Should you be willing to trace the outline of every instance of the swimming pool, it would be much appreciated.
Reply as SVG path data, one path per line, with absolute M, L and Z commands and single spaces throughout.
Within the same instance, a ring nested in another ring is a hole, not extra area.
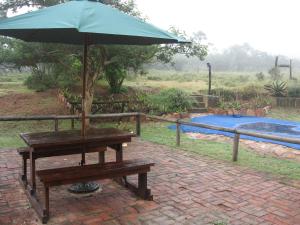
M 237 128 L 260 133 L 274 135 L 282 137 L 299 138 L 300 140 L 300 123 L 291 121 L 280 120 L 276 119 L 263 117 L 245 116 L 241 116 L 237 117 L 236 116 L 214 115 L 210 115 L 208 116 L 196 117 L 191 119 L 191 122 L 204 124 L 211 125 L 228 128 Z M 234 134 L 227 132 L 214 130 L 205 128 L 201 128 L 184 125 L 180 127 L 182 132 L 189 133 L 194 133 L 215 134 L 222 135 L 230 137 L 234 137 Z M 242 139 L 252 140 L 261 142 L 265 142 L 277 144 L 289 147 L 300 150 L 300 144 L 295 144 L 283 142 L 260 138 L 245 135 L 241 135 Z M 176 129 L 176 126 L 170 126 L 171 129 Z

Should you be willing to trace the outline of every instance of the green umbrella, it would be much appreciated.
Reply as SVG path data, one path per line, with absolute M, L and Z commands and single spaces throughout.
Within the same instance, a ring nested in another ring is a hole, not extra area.
M 136 45 L 146 45 L 168 43 L 186 43 L 187 41 L 136 18 L 126 14 L 112 7 L 93 0 L 75 0 L 21 15 L 1 20 L 0 21 L 0 35 L 17 38 L 29 42 L 59 43 L 84 45 L 83 72 L 82 117 L 82 133 L 84 136 L 86 132 L 85 117 L 86 119 L 85 104 L 85 96 L 87 69 L 87 62 L 88 46 L 94 44 L 113 44 Z

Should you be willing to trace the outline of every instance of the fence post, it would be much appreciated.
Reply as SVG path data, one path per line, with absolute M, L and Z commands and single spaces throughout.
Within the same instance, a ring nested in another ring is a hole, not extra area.
M 180 121 L 181 120 L 177 119 L 176 124 L 176 146 L 180 146 Z
M 136 134 L 139 138 L 141 135 L 141 116 L 139 112 L 136 116 Z
M 73 119 L 71 119 L 71 129 L 73 130 L 75 126 L 75 120 Z M 71 114 L 74 115 L 75 115 L 75 109 L 74 104 L 72 104 L 71 109 Z
M 58 119 L 56 119 L 54 120 L 55 124 L 55 132 L 57 132 L 59 128 L 58 127 Z
M 239 133 L 235 133 L 233 147 L 233 154 L 232 158 L 233 162 L 236 162 L 238 159 L 238 155 L 239 143 L 240 135 Z

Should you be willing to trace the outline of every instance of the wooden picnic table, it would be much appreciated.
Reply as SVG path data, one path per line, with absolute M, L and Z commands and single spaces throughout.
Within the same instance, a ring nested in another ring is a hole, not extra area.
M 36 159 L 47 157 L 68 155 L 77 154 L 82 154 L 82 164 L 85 164 L 85 153 L 99 152 L 99 163 L 104 163 L 104 154 L 106 147 L 110 147 L 116 151 L 116 162 L 123 162 L 123 150 L 122 145 L 125 143 L 131 142 L 131 138 L 135 135 L 134 134 L 113 128 L 93 128 L 88 130 L 86 137 L 81 136 L 80 130 L 74 130 L 50 132 L 24 133 L 20 134 L 21 137 L 30 148 L 30 191 L 32 195 L 36 193 Z
M 121 185 L 127 188 L 141 198 L 145 200 L 152 200 L 151 190 L 147 186 L 147 174 L 154 163 L 144 161 L 137 159 L 123 161 L 123 150 L 122 145 L 131 141 L 134 134 L 113 128 L 102 128 L 100 129 L 94 128 L 88 130 L 86 136 L 81 136 L 81 132 L 77 130 L 50 132 L 26 133 L 20 134 L 21 138 L 25 141 L 29 148 L 18 150 L 23 159 L 23 169 L 21 181 L 24 185 L 26 194 L 32 206 L 35 210 L 43 223 L 47 223 L 50 213 L 49 188 L 55 186 L 78 183 L 79 182 L 86 182 L 103 179 L 113 179 Z M 39 158 L 68 155 L 74 154 L 82 154 L 82 158 L 81 165 L 77 166 L 58 168 L 54 168 L 36 171 L 35 160 Z M 85 153 L 99 152 L 99 163 L 91 165 L 85 165 Z M 44 191 L 44 204 L 42 204 L 36 193 L 36 175 L 42 183 Z M 108 146 L 116 151 L 116 162 L 105 162 L 105 152 Z M 138 184 L 133 184 L 127 180 L 127 176 L 138 175 Z M 27 181 L 27 160 L 30 159 L 30 185 Z

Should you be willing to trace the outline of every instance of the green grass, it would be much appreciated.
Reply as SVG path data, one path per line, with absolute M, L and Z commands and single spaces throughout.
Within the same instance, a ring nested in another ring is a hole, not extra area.
M 300 122 L 300 109 L 286 108 L 273 108 L 270 113 L 267 115 L 268 117 L 280 119 L 293 121 Z
M 181 146 L 176 148 L 175 131 L 166 128 L 170 124 L 164 123 L 144 123 L 142 126 L 142 139 L 151 142 L 168 146 L 174 150 L 178 149 L 195 153 L 196 154 L 234 164 L 253 169 L 258 171 L 265 172 L 285 178 L 300 180 L 300 163 L 292 161 L 280 159 L 273 157 L 260 155 L 244 147 L 240 147 L 238 162 L 234 163 L 231 161 L 232 157 L 232 143 L 224 143 L 212 141 L 191 139 L 184 134 L 181 135 Z M 24 146 L 24 142 L 20 139 L 19 134 L 25 132 L 50 131 L 54 129 L 54 123 L 52 122 L 42 121 L 44 122 L 1 122 L 0 125 L 1 129 L 0 134 L 0 148 L 15 148 Z M 134 131 L 135 125 L 134 123 L 97 123 L 98 127 L 118 127 L 118 128 L 130 131 Z M 70 121 L 60 121 L 59 126 L 60 130 L 70 129 Z M 76 127 L 79 128 L 81 124 L 75 123 Z
M 295 179 L 300 179 L 300 163 L 292 161 L 280 159 L 274 157 L 268 156 L 263 156 L 253 152 L 244 147 L 240 147 L 239 153 L 239 157 L 238 162 L 234 163 L 232 161 L 232 143 L 223 143 L 211 141 L 190 139 L 190 138 L 183 134 L 181 137 L 181 145 L 178 149 L 193 152 L 200 155 L 228 162 L 234 164 L 253 169 L 263 172 L 267 172 L 276 175 L 282 176 L 286 178 Z M 156 143 L 166 145 L 177 150 L 175 138 L 175 131 L 170 130 L 166 128 L 168 124 L 164 123 L 149 123 L 142 126 L 142 139 Z
M 24 122 L 0 122 L 0 148 L 13 148 L 24 147 L 25 145 L 24 141 L 19 137 L 20 132 L 21 133 L 34 132 L 53 131 L 54 129 L 54 122 L 52 121 L 28 121 Z M 71 128 L 70 121 L 60 121 L 59 124 L 59 129 L 62 130 L 67 130 Z M 79 128 L 79 123 L 75 123 L 76 127 Z
M 175 132 L 166 128 L 168 124 L 164 123 L 144 123 L 142 126 L 142 139 L 156 143 L 166 145 L 174 149 L 178 149 L 193 152 L 200 155 L 231 163 L 232 151 L 232 143 L 223 143 L 211 141 L 190 139 L 186 135 L 182 134 L 181 145 L 179 148 L 175 147 Z M 291 179 L 300 179 L 300 164 L 296 162 L 280 159 L 268 156 L 261 156 L 242 146 L 240 149 L 238 162 L 234 164 L 264 172 L 265 172 Z M 138 78 L 134 81 L 126 80 L 126 85 L 161 87 L 176 87 L 186 89 L 192 92 L 206 87 L 207 77 L 206 73 L 198 74 L 172 74 L 170 71 L 169 74 L 156 74 L 156 76 L 164 76 L 161 80 L 157 81 L 153 80 L 149 80 L 145 77 Z M 0 148 L 15 148 L 24 146 L 24 142 L 19 137 L 19 133 L 26 132 L 48 131 L 54 129 L 54 123 L 45 121 L 41 122 L 29 122 L 0 122 Z M 233 88 L 240 85 L 241 86 L 258 83 L 253 76 L 245 81 L 243 77 L 246 74 L 226 73 L 216 73 L 214 76 L 214 83 L 215 87 L 225 86 L 229 88 Z M 23 85 L 24 78 L 25 80 L 27 75 L 12 75 L 8 80 L 8 76 L 0 76 L 0 94 L 10 92 L 23 93 L 32 92 Z M 275 118 L 300 121 L 300 115 L 299 110 L 287 109 L 273 109 L 268 116 Z M 127 130 L 134 130 L 134 124 L 128 123 L 122 123 L 118 125 L 110 123 L 103 123 L 98 126 L 115 126 Z M 59 124 L 60 129 L 70 129 L 70 121 L 64 121 Z M 41 103 L 47 105 L 47 99 Z M 173 75 L 175 80 L 170 80 Z M 80 127 L 77 122 L 77 127 Z
M 126 86 L 135 87 L 137 88 L 142 86 L 146 86 L 156 88 L 170 88 L 174 87 L 182 89 L 188 92 L 193 92 L 204 91 L 208 89 L 208 76 L 207 71 L 200 71 L 199 73 L 193 72 L 162 71 L 158 70 L 150 70 L 146 76 L 133 77 L 129 77 L 124 83 Z M 267 78 L 263 81 L 257 81 L 256 72 L 214 72 L 212 78 L 212 88 L 223 88 L 236 90 L 237 89 L 242 89 L 245 87 L 253 85 L 260 87 L 263 89 L 263 85 L 269 83 L 271 79 Z
M 11 93 L 32 93 L 33 91 L 28 89 L 24 84 L 24 82 L 27 78 L 29 74 L 23 73 L 24 74 L 20 73 L 21 74 L 14 74 L 4 75 L 0 75 L 0 97 Z

